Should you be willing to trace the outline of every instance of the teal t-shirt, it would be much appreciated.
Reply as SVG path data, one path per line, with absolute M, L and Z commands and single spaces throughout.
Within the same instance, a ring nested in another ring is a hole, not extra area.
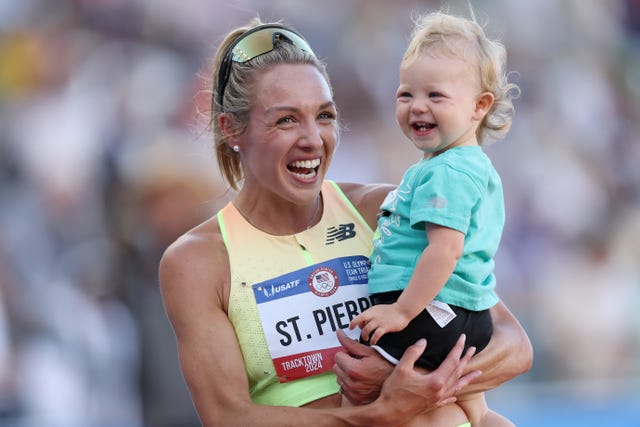
M 428 222 L 457 230 L 465 234 L 464 249 L 453 273 L 435 299 L 446 303 L 476 311 L 488 309 L 499 301 L 495 293 L 494 256 L 498 248 L 505 220 L 503 192 L 500 178 L 490 160 L 478 146 L 464 146 L 450 149 L 433 158 L 419 161 L 408 169 L 397 189 L 389 193 L 380 208 L 388 213 L 380 216 L 371 261 L 372 265 L 369 274 L 369 288 L 371 293 L 376 293 L 404 289 L 411 278 L 415 265 L 428 243 L 425 229 Z

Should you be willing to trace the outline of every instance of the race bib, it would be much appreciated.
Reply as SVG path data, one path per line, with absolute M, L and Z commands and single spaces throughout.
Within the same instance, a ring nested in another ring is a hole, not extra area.
M 352 319 L 371 305 L 367 288 L 369 263 L 368 258 L 363 256 L 348 256 L 334 259 L 317 264 L 253 285 L 253 289 L 269 350 L 280 382 L 286 382 L 322 373 L 331 370 L 335 355 L 341 348 L 335 332 L 341 328 L 352 338 L 357 339 L 361 331 L 357 328 L 349 332 L 348 325 Z

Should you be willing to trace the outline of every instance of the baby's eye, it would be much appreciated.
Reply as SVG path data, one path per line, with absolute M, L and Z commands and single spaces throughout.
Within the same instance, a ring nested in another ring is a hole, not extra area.
M 397 98 L 411 98 L 412 96 L 410 92 L 409 92 L 403 91 L 405 92 L 398 92 L 397 94 Z
M 443 94 L 439 92 L 433 91 L 431 92 L 429 92 L 429 97 L 432 98 L 438 98 L 443 97 Z

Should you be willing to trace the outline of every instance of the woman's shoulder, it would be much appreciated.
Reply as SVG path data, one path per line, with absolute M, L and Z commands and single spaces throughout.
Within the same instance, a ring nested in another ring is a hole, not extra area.
M 228 277 L 228 257 L 218 222 L 215 216 L 188 231 L 181 236 L 166 249 L 162 257 L 159 268 L 161 290 L 165 293 L 188 287 L 192 290 L 199 290 L 206 292 L 216 289 L 220 289 L 224 283 L 224 277 Z
M 381 204 L 389 192 L 396 188 L 394 185 L 378 183 L 374 184 L 344 183 L 338 183 L 339 188 L 370 225 L 373 230 L 377 225 L 377 216 Z
M 337 183 L 340 189 L 351 202 L 357 207 L 361 204 L 369 202 L 372 200 L 380 200 L 380 202 L 384 199 L 389 192 L 396 188 L 394 185 L 381 183 L 368 184 L 352 183 L 351 182 L 347 183 L 341 182 L 342 183 Z

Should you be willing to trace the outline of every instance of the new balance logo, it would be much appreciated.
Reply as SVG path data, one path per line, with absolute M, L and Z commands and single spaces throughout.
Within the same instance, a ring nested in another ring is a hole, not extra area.
M 337 227 L 328 227 L 327 233 L 326 246 L 334 243 L 337 241 L 341 241 L 352 238 L 356 236 L 356 232 L 354 231 L 355 225 L 354 223 L 350 223 L 346 224 L 341 224 Z

